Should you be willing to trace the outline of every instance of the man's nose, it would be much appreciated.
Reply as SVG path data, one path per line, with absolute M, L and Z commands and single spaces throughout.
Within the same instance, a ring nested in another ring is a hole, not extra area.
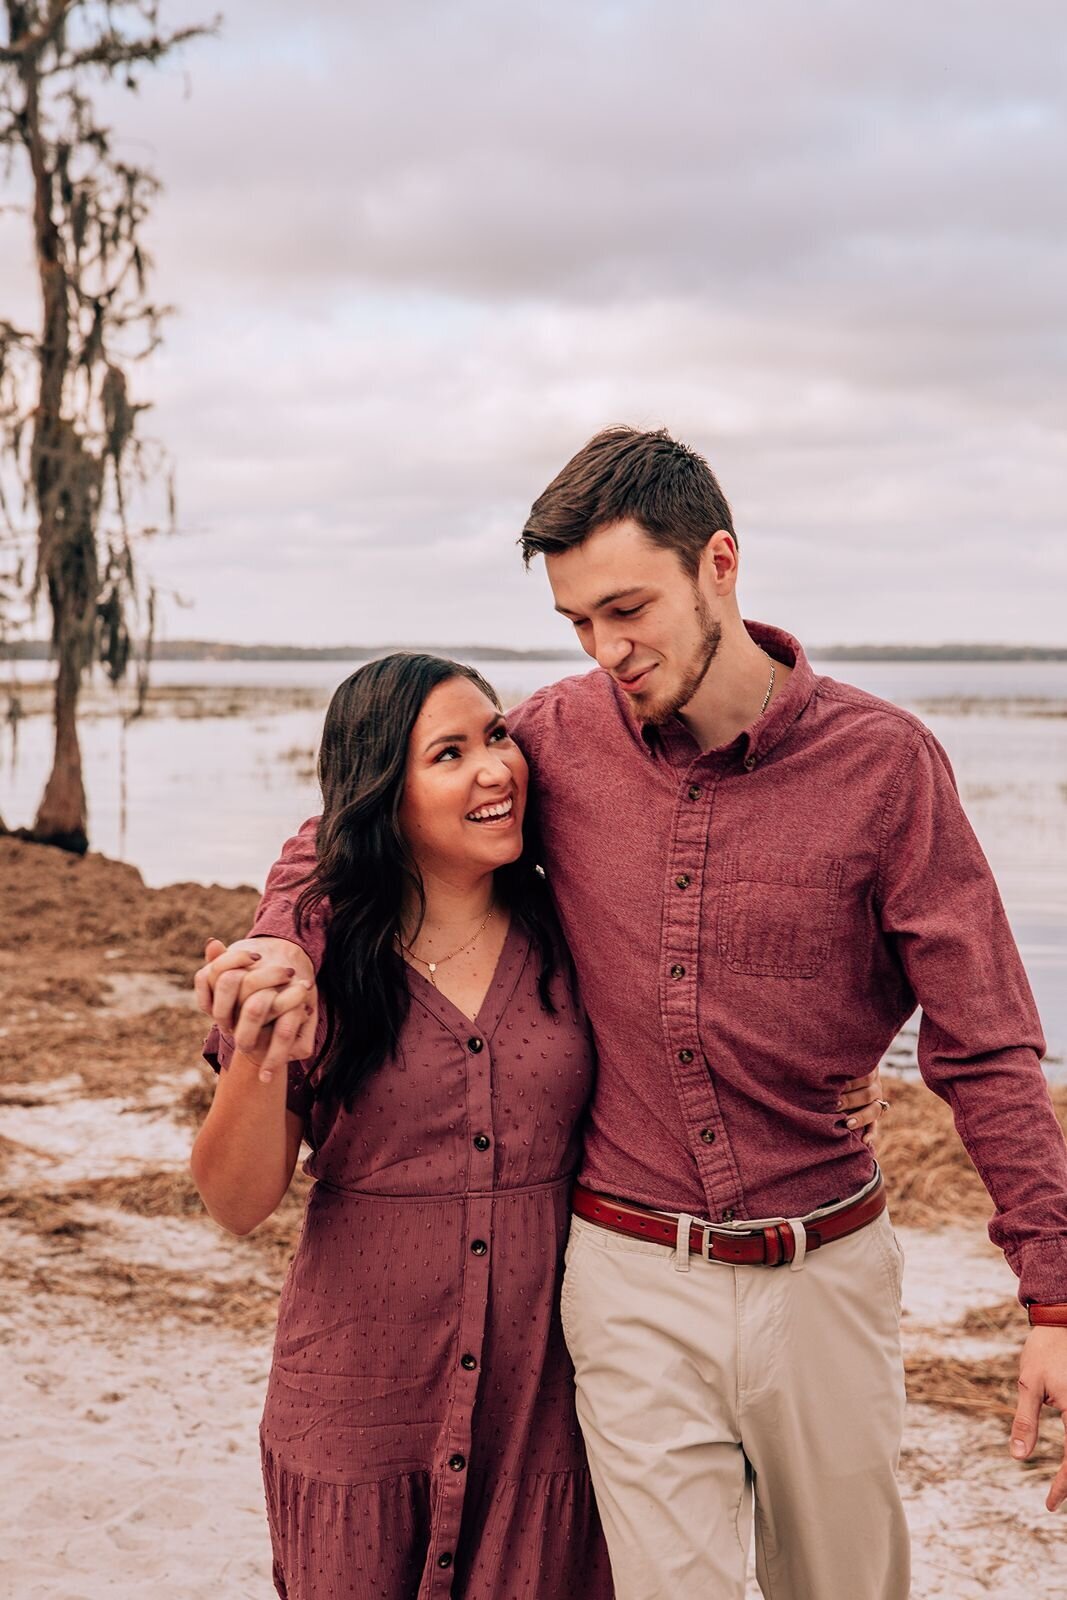
M 631 645 L 629 640 L 612 632 L 605 632 L 594 636 L 594 654 L 599 667 L 610 672 L 616 670 L 631 652 Z

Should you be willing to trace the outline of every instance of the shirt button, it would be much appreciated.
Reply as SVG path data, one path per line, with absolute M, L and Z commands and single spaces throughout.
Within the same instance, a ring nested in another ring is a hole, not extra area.
M 486 1242 L 480 1239 L 476 1239 L 472 1243 L 470 1247 L 472 1254 L 479 1257 L 485 1256 L 488 1251 L 488 1246 Z
M 715 1140 L 716 1135 L 712 1129 L 706 1128 L 702 1128 L 699 1135 L 702 1141 L 707 1144 L 712 1144 Z
M 477 1369 L 477 1359 L 472 1353 L 464 1353 L 460 1359 L 460 1364 L 463 1369 L 470 1371 Z
M 746 771 L 750 771 L 754 769 L 757 763 L 757 757 L 753 754 L 746 757 L 743 764 Z
M 453 1555 L 449 1552 L 443 1552 L 438 1558 L 438 1565 L 440 1568 L 447 1569 L 451 1567 L 453 1560 Z
M 684 1064 L 690 1064 L 694 1058 L 694 1053 L 688 1049 L 682 1049 L 678 1054 L 679 1061 Z
M 689 887 L 691 880 L 689 876 L 685 874 L 681 874 L 675 878 L 675 884 L 678 889 L 683 890 Z
M 490 1148 L 490 1138 L 484 1134 L 479 1134 L 473 1137 L 473 1143 L 476 1150 L 484 1152 Z
M 735 1210 L 732 1208 L 727 1208 L 722 1212 L 721 1219 L 724 1222 L 732 1222 L 735 1217 Z
M 670 975 L 672 979 L 678 980 L 684 977 L 686 970 L 684 966 L 679 964 L 674 964 L 670 969 Z
M 483 1048 L 483 1040 L 479 1037 L 475 1036 L 468 1039 L 467 1043 L 467 1047 L 470 1052 L 476 1054 L 481 1052 Z
M 465 1457 L 458 1453 L 450 1457 L 448 1464 L 451 1470 L 458 1472 L 463 1470 L 466 1464 Z
M 692 801 L 696 801 L 700 796 L 702 791 L 699 785 L 694 784 L 689 787 L 687 791 L 688 798 Z

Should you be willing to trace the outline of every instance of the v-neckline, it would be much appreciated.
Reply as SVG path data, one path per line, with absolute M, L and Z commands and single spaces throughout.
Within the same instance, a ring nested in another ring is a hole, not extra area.
M 515 960 L 516 951 L 524 958 L 530 942 L 528 936 L 512 915 L 507 932 L 485 992 L 473 1017 L 466 1013 L 441 990 L 409 962 L 405 962 L 409 980 L 414 979 L 417 985 L 412 991 L 413 996 L 438 1016 L 439 1020 L 454 1031 L 469 1034 L 472 1030 L 491 1035 L 513 987 L 522 963 Z M 448 1020 L 448 1014 L 459 1021 L 460 1026 L 457 1030 Z M 508 971 L 515 968 L 513 982 L 507 983 Z

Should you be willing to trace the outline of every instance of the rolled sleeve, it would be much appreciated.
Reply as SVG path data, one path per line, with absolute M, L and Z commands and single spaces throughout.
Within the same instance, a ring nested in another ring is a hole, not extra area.
M 320 904 L 308 915 L 298 921 L 296 906 L 316 862 L 316 836 L 320 818 L 316 816 L 306 820 L 297 833 L 285 842 L 281 855 L 270 870 L 249 937 L 277 937 L 296 944 L 305 950 L 316 972 L 320 969 L 325 950 L 328 910 L 325 904 Z

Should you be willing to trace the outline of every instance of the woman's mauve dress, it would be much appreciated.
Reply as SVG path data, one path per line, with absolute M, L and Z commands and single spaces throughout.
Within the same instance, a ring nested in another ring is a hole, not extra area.
M 579 1157 L 579 1122 L 592 1085 L 593 1060 L 587 1025 L 562 981 L 554 984 L 555 1016 L 543 1011 L 537 992 L 537 960 L 525 934 L 512 925 L 479 1015 L 473 1023 L 419 974 L 408 970 L 412 1002 L 397 1052 L 360 1089 L 351 1112 L 308 1108 L 306 1085 L 291 1069 L 289 1105 L 304 1114 L 314 1186 L 282 1296 L 261 1436 L 276 1588 L 291 1600 L 610 1600 L 613 1588 L 574 1407 L 572 1368 L 563 1342 L 558 1305 L 571 1179 Z M 215 1034 L 204 1048 L 210 1061 L 220 1052 Z

